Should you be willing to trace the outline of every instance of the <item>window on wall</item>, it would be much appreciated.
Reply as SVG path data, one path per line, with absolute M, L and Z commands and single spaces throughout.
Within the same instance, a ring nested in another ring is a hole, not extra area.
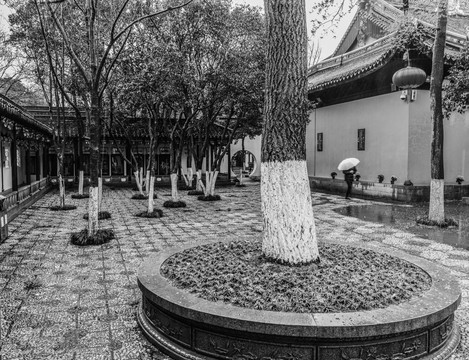
M 317 151 L 323 151 L 323 133 L 317 133 Z
M 365 129 L 358 129 L 358 148 L 356 148 L 360 151 L 364 151 L 365 149 Z

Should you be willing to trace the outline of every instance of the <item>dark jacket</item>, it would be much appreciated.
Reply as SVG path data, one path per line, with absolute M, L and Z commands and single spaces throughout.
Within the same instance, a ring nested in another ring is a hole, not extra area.
M 356 172 L 357 171 L 356 168 L 354 168 L 347 170 L 343 171 L 344 175 L 344 177 L 345 181 L 349 182 L 353 182 L 354 178 L 354 175 Z

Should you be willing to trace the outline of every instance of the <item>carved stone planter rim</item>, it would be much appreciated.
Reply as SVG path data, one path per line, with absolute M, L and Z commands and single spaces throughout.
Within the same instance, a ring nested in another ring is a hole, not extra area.
M 432 277 L 432 287 L 426 292 L 413 297 L 410 301 L 380 309 L 343 313 L 292 313 L 257 310 L 239 307 L 224 303 L 205 300 L 173 286 L 159 271 L 162 264 L 171 255 L 189 248 L 215 242 L 211 241 L 202 241 L 176 248 L 172 248 L 146 260 L 138 271 L 138 284 L 145 298 L 171 313 L 191 321 L 238 331 L 242 331 L 249 327 L 251 332 L 271 335 L 309 337 L 328 339 L 381 336 L 421 329 L 444 320 L 456 310 L 461 300 L 461 294 L 457 280 L 451 276 L 448 270 L 427 260 L 388 247 L 384 248 L 370 244 L 340 244 L 348 246 L 363 248 L 397 257 L 417 265 Z M 234 239 L 227 239 L 220 242 L 230 242 Z M 325 243 L 341 243 L 331 241 Z

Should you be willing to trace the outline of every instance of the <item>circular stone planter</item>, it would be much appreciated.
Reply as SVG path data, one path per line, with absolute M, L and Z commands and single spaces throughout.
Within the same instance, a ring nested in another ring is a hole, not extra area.
M 210 359 L 265 360 L 365 360 L 446 359 L 456 348 L 460 339 L 459 329 L 454 322 L 454 313 L 460 303 L 461 295 L 457 281 L 451 277 L 448 271 L 425 260 L 402 252 L 386 249 L 386 253 L 417 265 L 432 277 L 432 286 L 428 291 L 413 297 L 410 301 L 385 308 L 358 312 L 338 313 L 291 313 L 255 310 L 202 299 L 180 289 L 173 287 L 167 279 L 160 275 L 160 267 L 168 257 L 187 248 L 208 243 L 204 242 L 176 249 L 171 249 L 147 260 L 139 270 L 138 284 L 142 292 L 142 301 L 138 314 L 138 321 L 146 337 L 164 352 L 176 359 L 205 360 Z M 383 250 L 367 245 L 359 246 L 377 252 Z

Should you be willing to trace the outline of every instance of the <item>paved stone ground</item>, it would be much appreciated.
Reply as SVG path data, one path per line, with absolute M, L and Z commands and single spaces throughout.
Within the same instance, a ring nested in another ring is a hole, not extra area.
M 259 186 L 255 184 L 242 188 L 220 188 L 218 192 L 224 200 L 210 203 L 198 201 L 195 197 L 183 196 L 188 205 L 185 209 L 163 209 L 165 217 L 158 219 L 136 218 L 134 214 L 145 209 L 146 201 L 129 199 L 133 193 L 130 189 L 104 190 L 103 209 L 112 213 L 112 219 L 102 221 L 102 228 L 114 228 L 117 238 L 108 244 L 96 247 L 77 247 L 69 243 L 70 232 L 82 230 L 87 225 L 82 215 L 86 212 L 87 200 L 67 199 L 69 204 L 78 205 L 76 210 L 61 212 L 50 211 L 49 206 L 58 205 L 58 192 L 51 192 L 10 223 L 10 236 L 0 247 L 0 359 L 168 359 L 145 340 L 136 324 L 136 310 L 140 296 L 136 283 L 136 275 L 139 267 L 146 258 L 165 248 L 208 238 L 213 239 L 259 235 L 262 227 Z M 384 247 L 394 247 L 431 260 L 448 267 L 460 283 L 464 298 L 456 316 L 462 330 L 462 343 L 451 360 L 469 359 L 469 300 L 469 251 L 457 249 L 417 237 L 386 225 L 367 222 L 337 214 L 332 209 L 351 204 L 368 204 L 372 201 L 356 199 L 349 202 L 335 195 L 312 194 L 319 240 L 328 238 L 337 239 L 345 243 L 365 242 Z M 159 189 L 156 203 L 159 208 L 170 195 L 168 189 Z

